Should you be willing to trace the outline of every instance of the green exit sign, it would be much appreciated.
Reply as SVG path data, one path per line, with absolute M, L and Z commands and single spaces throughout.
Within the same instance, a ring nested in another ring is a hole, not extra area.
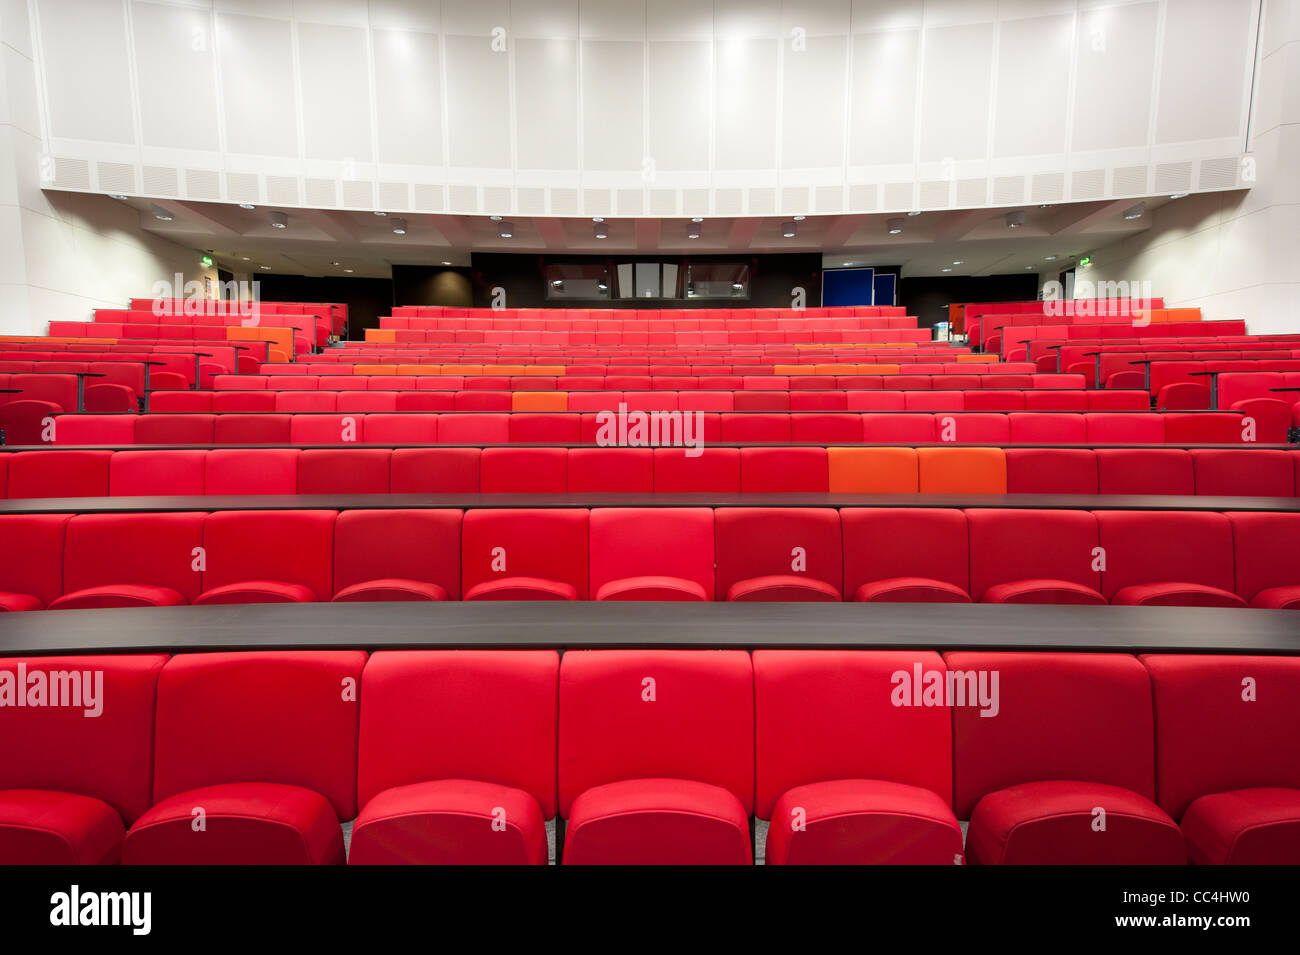
M 211 255 L 203 254 L 200 259 L 201 264 L 205 267 L 211 267 L 213 264 L 213 259 Z
M 1082 256 L 1079 260 L 1079 266 L 1085 268 L 1089 267 L 1091 263 L 1091 256 Z

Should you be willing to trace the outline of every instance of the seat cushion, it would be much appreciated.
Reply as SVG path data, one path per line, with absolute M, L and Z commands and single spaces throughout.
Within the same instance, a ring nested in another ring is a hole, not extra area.
M 604 784 L 584 791 L 573 801 L 566 832 L 563 860 L 564 864 L 657 864 L 680 865 L 705 864 L 753 864 L 747 813 L 739 799 L 726 789 L 706 783 L 683 779 L 643 778 Z
M 453 779 L 424 782 L 391 788 L 378 793 L 364 806 L 353 827 L 349 864 L 397 864 L 440 865 L 444 864 L 545 865 L 549 857 L 543 812 L 535 797 L 522 789 L 480 781 Z
M 304 585 L 275 581 L 244 581 L 220 586 L 204 591 L 194 601 L 194 605 L 287 603 L 296 602 L 315 602 L 317 598 L 315 593 L 311 588 Z
M 50 604 L 50 610 L 71 609 L 90 609 L 186 605 L 188 600 L 180 593 L 170 587 L 142 585 L 104 585 L 77 590 L 61 596 Z
M 873 779 L 852 779 L 821 782 L 795 787 L 782 794 L 774 806 L 766 843 L 767 864 L 910 864 L 933 865 L 960 863 L 963 851 L 961 828 L 950 806 L 933 791 L 910 785 Z
M 646 575 L 611 580 L 601 585 L 595 593 L 595 600 L 642 601 L 705 601 L 709 599 L 704 587 L 695 581 L 673 576 Z
M 0 612 L 17 612 L 46 609 L 44 603 L 36 597 L 24 594 L 0 591 Z
M 36 865 L 115 864 L 120 861 L 124 831 L 122 819 L 106 802 L 87 796 L 48 790 L 12 789 L 0 791 L 0 865 Z
M 726 601 L 765 601 L 838 602 L 842 599 L 839 590 L 825 581 L 799 575 L 767 575 L 737 581 L 729 587 L 726 596 Z
M 861 585 L 854 596 L 854 601 L 904 602 L 971 603 L 970 597 L 962 588 L 947 582 L 928 578 L 912 577 L 897 577 L 874 581 Z
M 1196 864 L 1300 865 L 1300 790 L 1287 788 L 1253 788 L 1203 796 L 1191 802 L 1182 819 L 1182 831 L 1186 842 L 1189 861 Z
M 1215 607 L 1245 607 L 1246 603 L 1241 597 L 1229 591 L 1207 585 L 1182 582 L 1157 582 L 1123 587 L 1113 595 L 1112 605 L 1172 606 Z
M 1071 581 L 1051 579 L 1027 579 L 993 585 L 987 589 L 981 601 L 988 603 L 1076 605 L 1106 605 L 1107 601 L 1098 591 Z
M 1261 609 L 1300 609 L 1300 585 L 1292 585 L 1267 588 L 1256 594 L 1250 602 L 1251 607 Z
M 229 783 L 189 790 L 164 799 L 139 818 L 126 835 L 122 856 L 123 864 L 212 864 L 341 864 L 345 862 L 341 826 L 326 796 L 302 787 L 269 783 Z M 200 817 L 204 828 L 194 831 Z
M 374 601 L 444 601 L 448 599 L 446 590 L 438 584 L 403 578 L 387 578 L 356 583 L 340 590 L 333 598 L 333 602 Z
M 1057 780 L 1026 783 L 983 795 L 972 812 L 966 843 L 966 860 L 972 864 L 1186 864 L 1186 855 L 1181 834 L 1172 819 L 1150 800 L 1131 790 L 1106 784 Z
M 520 576 L 503 578 L 481 582 L 468 589 L 463 596 L 465 600 L 578 600 L 577 588 L 565 582 L 533 577 Z

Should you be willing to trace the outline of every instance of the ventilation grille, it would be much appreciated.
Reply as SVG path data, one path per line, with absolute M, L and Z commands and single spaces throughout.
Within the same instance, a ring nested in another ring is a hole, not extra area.
M 296 177 L 278 176 L 267 175 L 265 179 L 266 196 L 269 203 L 279 205 L 283 204 L 294 205 L 299 204 L 299 184 Z
M 852 212 L 865 212 L 874 211 L 877 206 L 877 186 L 873 184 L 859 184 L 849 186 L 849 207 Z
M 112 193 L 134 193 L 136 189 L 135 166 L 128 164 L 105 162 L 100 162 L 95 165 L 100 190 Z
M 1031 181 L 1031 198 L 1034 203 L 1056 203 L 1062 201 L 1064 197 L 1064 173 L 1035 174 Z
M 913 207 L 913 183 L 891 183 L 885 185 L 883 205 L 885 210 L 892 211 L 910 211 Z
M 618 215 L 639 215 L 643 213 L 643 195 L 641 190 L 624 189 L 618 191 L 616 196 Z
M 1233 157 L 1226 157 L 1221 159 L 1203 160 L 1200 165 L 1198 187 L 1204 189 L 1216 189 L 1233 188 L 1238 185 L 1238 171 L 1241 167 L 1239 159 Z M 1253 164 L 1253 157 L 1248 157 Z
M 705 189 L 687 189 L 682 191 L 682 210 L 684 215 L 693 216 L 706 216 L 709 212 L 709 192 Z
M 220 176 L 218 172 L 209 170 L 194 170 L 186 169 L 185 174 L 186 194 L 190 199 L 210 200 L 215 201 L 220 200 Z
M 451 185 L 449 191 L 449 207 L 452 212 L 473 214 L 479 212 L 478 193 L 477 186 Z
M 662 216 L 675 216 L 677 212 L 677 195 L 675 190 L 669 189 L 651 189 L 650 194 L 650 210 L 652 214 Z
M 1148 191 L 1147 185 L 1148 179 L 1148 170 L 1146 166 L 1132 166 L 1113 169 L 1112 178 L 1112 194 L 1116 196 L 1132 196 L 1145 195 Z
M 374 184 L 367 180 L 344 180 L 342 184 L 343 200 L 343 205 L 350 208 L 365 209 L 369 210 L 374 208 Z
M 522 187 L 517 190 L 517 207 L 520 214 L 527 215 L 546 215 L 545 203 L 546 198 L 544 189 L 537 187 Z
M 410 208 L 409 191 L 408 185 L 404 183 L 380 182 L 379 187 L 379 205 L 381 209 L 402 211 Z
M 715 209 L 715 214 L 721 216 L 737 216 L 743 214 L 743 195 L 741 190 L 737 188 L 726 188 L 716 190 L 714 195 Z
M 226 183 L 227 197 L 232 201 L 238 202 L 257 203 L 260 199 L 258 176 L 252 173 L 232 173 L 226 173 Z
M 179 194 L 177 170 L 173 168 L 153 166 L 144 166 L 142 170 L 143 180 L 143 190 L 145 194 L 150 195 L 174 197 Z
M 1105 171 L 1100 169 L 1073 172 L 1071 178 L 1071 199 L 1076 200 L 1098 199 L 1103 196 L 1105 185 Z
M 957 197 L 956 202 L 959 207 L 965 207 L 982 206 L 988 203 L 988 181 L 984 179 L 958 180 L 956 193 Z
M 585 214 L 602 216 L 611 215 L 613 208 L 611 193 L 607 190 L 599 189 L 583 189 L 583 207 Z
M 569 216 L 578 214 L 578 190 L 574 188 L 558 188 L 550 190 L 550 202 L 551 214 Z
M 414 209 L 431 212 L 441 212 L 445 209 L 444 202 L 443 187 L 440 185 L 416 183 L 414 187 Z
M 776 213 L 776 191 L 771 188 L 757 188 L 749 190 L 747 200 L 749 215 L 772 215 Z
M 336 207 L 338 203 L 338 195 L 337 184 L 333 179 L 305 178 L 304 183 L 306 202 L 309 206 L 317 206 Z
M 59 187 L 64 188 L 88 190 L 90 186 L 90 169 L 88 161 L 75 159 L 55 158 L 53 172 L 53 184 Z M 42 165 L 42 179 L 46 180 L 50 176 L 44 171 L 47 167 Z
M 843 211 L 843 189 L 838 186 L 818 186 L 815 191 L 815 207 L 818 214 L 838 213 Z
M 1159 193 L 1172 193 L 1190 191 L 1191 185 L 1192 161 L 1174 163 L 1163 163 L 1156 166 L 1155 175 L 1155 191 Z
M 949 207 L 950 201 L 950 182 L 946 180 L 921 181 L 919 193 L 919 207 L 932 209 Z
M 1007 177 L 996 177 L 993 181 L 993 205 L 1018 205 L 1024 203 L 1026 182 L 1023 176 L 1009 176 Z

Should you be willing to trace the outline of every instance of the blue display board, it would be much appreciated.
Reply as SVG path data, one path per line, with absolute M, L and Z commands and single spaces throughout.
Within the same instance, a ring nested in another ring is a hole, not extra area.
M 852 268 L 844 269 L 822 270 L 822 306 L 848 306 L 882 304 L 875 301 L 874 268 Z M 888 304 L 892 304 L 892 290 L 891 298 Z
M 874 276 L 873 282 L 874 298 L 871 304 L 879 306 L 896 306 L 896 275 L 892 273 L 883 273 Z

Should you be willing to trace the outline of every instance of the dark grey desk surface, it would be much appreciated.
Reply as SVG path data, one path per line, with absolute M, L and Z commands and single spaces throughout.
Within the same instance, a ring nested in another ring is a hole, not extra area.
M 902 648 L 1300 654 L 1300 612 L 1199 608 L 910 604 L 792 604 L 525 602 L 444 602 L 253 605 L 0 613 L 0 655 L 312 648 L 643 648 Z
M 1232 497 L 1188 495 L 921 494 L 740 493 L 703 493 L 405 494 L 384 494 L 106 497 L 82 498 L 40 498 L 0 500 L 0 514 L 220 511 L 227 510 L 478 508 L 695 507 L 865 507 L 1205 511 L 1247 511 L 1300 512 L 1300 497 Z

